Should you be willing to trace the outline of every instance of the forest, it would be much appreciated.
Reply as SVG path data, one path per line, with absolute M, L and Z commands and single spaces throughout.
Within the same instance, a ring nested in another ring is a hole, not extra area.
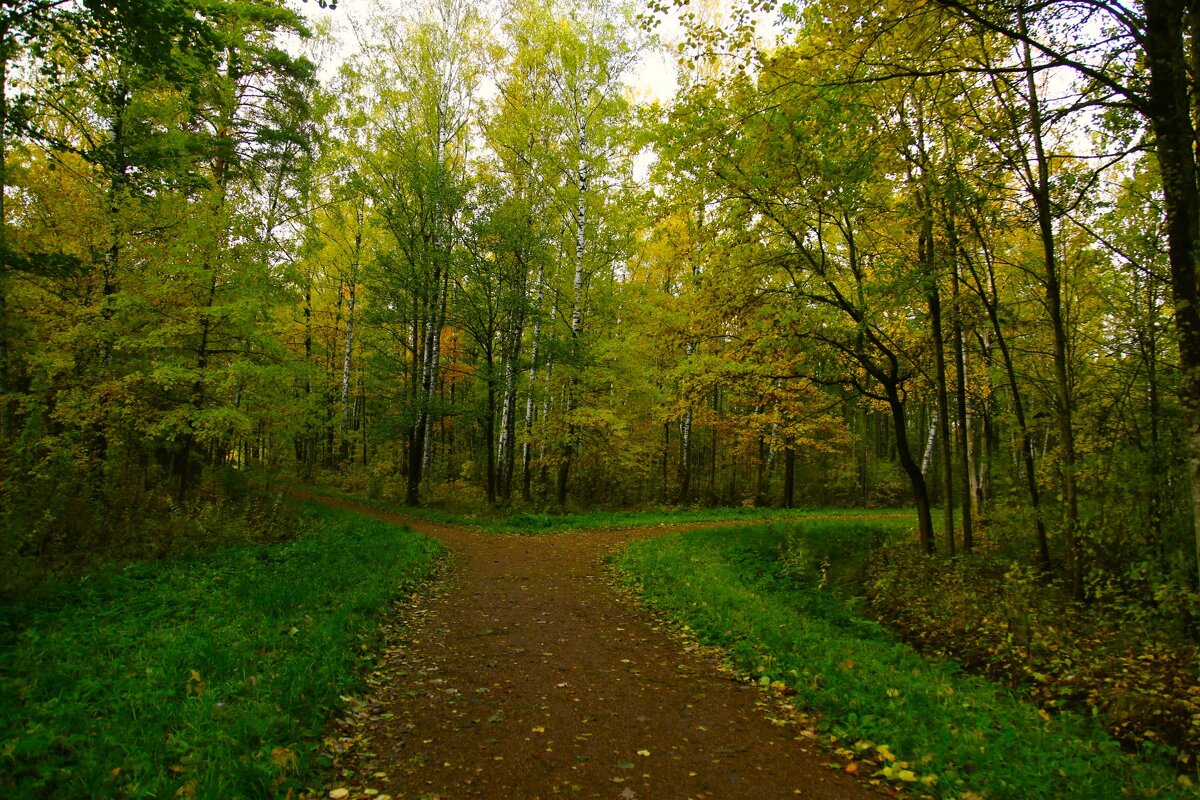
M 868 3 L 851 0 L 421 0 L 405 6 L 350 0 L 0 0 L 0 584 L 7 645 L 24 630 L 17 602 L 94 571 L 194 557 L 217 548 L 289 541 L 298 514 L 281 492 L 317 491 L 422 518 L 486 520 L 555 528 L 572 515 L 675 511 L 698 519 L 788 519 L 796 509 L 904 509 L 902 533 L 834 548 L 812 564 L 783 545 L 776 567 L 820 580 L 872 551 L 855 591 L 899 637 L 1060 706 L 1103 715 L 1126 749 L 1164 750 L 1185 779 L 1200 748 L 1200 136 L 1200 8 L 1167 0 L 932 0 Z M 1086 651 L 1110 648 L 1114 658 L 1074 684 Z M 650 86 L 657 74 L 672 76 L 670 97 Z M 1159 701 L 1123 693 L 1142 680 Z M 1082 632 L 1063 645 L 1060 621 Z

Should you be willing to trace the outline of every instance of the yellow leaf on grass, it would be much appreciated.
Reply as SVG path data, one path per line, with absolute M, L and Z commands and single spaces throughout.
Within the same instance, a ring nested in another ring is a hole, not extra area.
M 531 729 L 532 732 L 537 733 L 545 733 L 545 726 L 536 726 Z
M 282 747 L 275 747 L 271 752 L 270 756 L 271 760 L 275 767 L 281 771 L 292 771 L 296 769 L 298 765 L 297 755 L 292 750 Z

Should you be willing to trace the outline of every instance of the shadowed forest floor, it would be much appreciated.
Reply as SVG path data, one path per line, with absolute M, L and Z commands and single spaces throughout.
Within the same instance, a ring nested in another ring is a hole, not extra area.
M 386 654 L 368 680 L 373 695 L 351 700 L 331 731 L 330 748 L 340 752 L 332 797 L 453 798 L 728 798 L 801 797 L 821 799 L 879 797 L 881 790 L 826 766 L 830 759 L 790 721 L 780 701 L 724 671 L 712 655 L 655 627 L 653 616 L 614 587 L 601 559 L 627 541 L 681 529 L 661 527 L 540 536 L 481 534 L 460 527 L 420 522 L 350 504 L 312 497 L 392 522 L 439 539 L 452 550 L 445 572 L 434 590 L 388 622 Z

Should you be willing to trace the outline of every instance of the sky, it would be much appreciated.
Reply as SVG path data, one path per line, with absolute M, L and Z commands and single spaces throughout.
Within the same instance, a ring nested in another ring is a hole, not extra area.
M 357 40 L 353 30 L 352 21 L 365 19 L 373 8 L 381 7 L 399 12 L 411 7 L 414 0 L 339 0 L 336 10 L 321 9 L 314 0 L 300 2 L 292 1 L 312 22 L 327 18 L 331 23 L 341 47 L 324 69 L 331 75 L 342 60 L 358 50 Z M 662 47 L 645 51 L 631 70 L 626 82 L 637 101 L 667 103 L 674 95 L 678 85 L 673 59 Z M 659 31 L 660 36 L 669 39 L 679 28 L 670 20 L 665 20 Z

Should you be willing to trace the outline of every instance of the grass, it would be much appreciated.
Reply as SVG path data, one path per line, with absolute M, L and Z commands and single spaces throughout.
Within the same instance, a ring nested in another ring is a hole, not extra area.
M 604 511 L 584 513 L 537 513 L 521 511 L 509 514 L 500 508 L 488 509 L 469 515 L 457 515 L 434 509 L 408 506 L 396 501 L 371 498 L 328 487 L 289 482 L 290 486 L 313 494 L 350 501 L 364 506 L 432 522 L 470 526 L 484 532 L 536 535 L 575 531 L 716 522 L 766 522 L 792 520 L 816 516 L 822 517 L 886 519 L 890 522 L 902 522 L 907 528 L 913 513 L 908 510 L 886 509 L 809 510 L 797 509 L 728 507 L 704 508 L 665 508 L 637 511 Z
M 372 656 L 380 612 L 429 574 L 441 551 L 440 545 L 397 527 L 342 512 L 309 507 L 301 516 L 303 531 L 282 544 L 233 546 L 189 558 L 133 566 L 63 585 L 0 610 L 0 795 L 7 797 L 281 797 L 302 787 L 321 765 L 318 735 L 344 693 L 353 691 L 362 662 Z
M 951 797 L 1026 798 L 1125 798 L 1131 796 L 1194 797 L 1194 791 L 1179 784 L 1165 760 L 1142 761 L 1127 754 L 1090 719 L 1070 714 L 1044 715 L 1002 686 L 963 674 L 953 663 L 924 660 L 877 623 L 862 616 L 836 587 L 863 580 L 866 559 L 846 558 L 893 532 L 869 521 L 813 521 L 799 525 L 746 527 L 697 531 L 634 543 L 617 556 L 618 567 L 647 600 L 696 633 L 705 642 L 724 646 L 737 666 L 765 682 L 781 681 L 795 689 L 797 705 L 820 714 L 831 735 L 841 743 L 895 755 L 887 777 L 915 784 L 921 792 Z
M 607 529 L 714 522 L 765 522 L 796 519 L 818 515 L 825 517 L 832 515 L 852 517 L 901 517 L 907 522 L 910 515 L 902 511 L 872 511 L 862 510 L 830 511 L 816 511 L 795 509 L 726 507 L 728 508 L 696 508 L 662 509 L 647 511 L 618 511 L 577 514 L 544 514 L 518 513 L 502 519 L 480 523 L 481 529 L 492 532 L 536 534 L 598 529 Z

